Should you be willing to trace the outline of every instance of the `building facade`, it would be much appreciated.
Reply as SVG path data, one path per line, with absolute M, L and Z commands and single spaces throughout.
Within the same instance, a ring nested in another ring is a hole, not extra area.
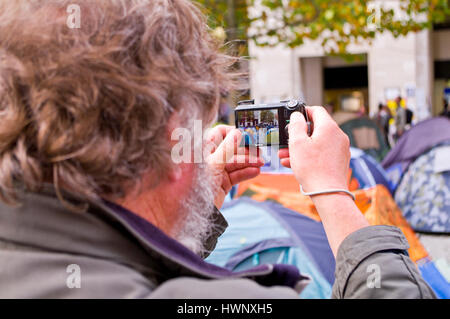
M 372 115 L 378 111 L 378 105 L 399 96 L 405 99 L 407 105 L 414 113 L 415 120 L 419 121 L 442 112 L 445 87 L 450 87 L 450 30 L 447 26 L 438 29 L 421 31 L 397 38 L 389 34 L 378 34 L 371 44 L 349 46 L 349 53 L 358 55 L 359 59 L 349 62 L 341 58 L 326 56 L 319 41 L 307 41 L 300 47 L 292 49 L 281 45 L 274 47 L 258 47 L 252 43 L 249 44 L 250 60 L 250 81 L 251 97 L 260 102 L 270 102 L 292 98 L 302 98 L 310 105 L 332 104 L 335 110 L 353 110 L 364 107 L 366 112 Z

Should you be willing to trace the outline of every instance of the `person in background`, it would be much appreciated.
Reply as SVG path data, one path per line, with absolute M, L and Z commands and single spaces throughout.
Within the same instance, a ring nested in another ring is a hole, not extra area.
M 386 104 L 382 103 L 379 103 L 378 107 L 378 111 L 376 115 L 375 120 L 379 127 L 382 131 L 384 135 L 387 144 L 389 145 L 389 137 L 388 139 L 389 131 L 389 122 L 392 117 L 392 115 L 389 108 Z
M 413 124 L 414 113 L 411 109 L 406 106 L 405 105 L 406 119 L 406 124 L 405 128 L 406 130 L 410 129 Z
M 403 97 L 399 96 L 395 99 L 396 106 L 395 111 L 394 121 L 395 119 L 395 130 L 396 128 L 395 135 L 395 140 L 397 140 L 402 136 L 406 129 L 406 125 L 407 119 L 406 110 L 402 105 L 402 98 Z
M 443 100 L 443 110 L 439 115 L 439 116 L 443 116 L 450 117 L 450 110 L 448 108 L 448 101 L 445 97 Z

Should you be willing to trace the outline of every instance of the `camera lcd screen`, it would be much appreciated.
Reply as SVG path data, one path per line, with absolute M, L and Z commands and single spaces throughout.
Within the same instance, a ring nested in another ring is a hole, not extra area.
M 237 128 L 243 132 L 242 144 L 246 146 L 262 146 L 279 145 L 280 136 L 279 133 L 279 118 L 278 109 L 265 109 L 263 110 L 245 110 L 236 112 L 237 116 L 236 123 Z

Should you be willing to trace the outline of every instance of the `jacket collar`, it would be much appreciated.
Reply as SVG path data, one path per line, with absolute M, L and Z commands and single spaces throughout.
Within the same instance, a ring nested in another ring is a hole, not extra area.
M 159 282 L 182 276 L 190 276 L 207 279 L 222 279 L 235 277 L 244 278 L 250 278 L 265 286 L 281 285 L 294 288 L 308 282 L 308 277 L 301 275 L 296 267 L 288 265 L 261 265 L 242 272 L 233 272 L 206 262 L 200 257 L 175 240 L 168 236 L 155 226 L 139 216 L 120 206 L 109 202 L 90 202 L 88 213 L 77 213 L 67 210 L 56 197 L 52 186 L 47 184 L 40 193 L 24 193 L 21 197 L 22 206 L 13 208 L 0 204 L 0 239 L 18 244 L 46 250 L 53 250 L 86 255 L 93 255 L 130 265 L 145 274 L 150 275 Z M 76 195 L 65 193 L 64 198 L 71 201 L 79 201 Z
M 121 220 L 123 224 L 135 238 L 137 238 L 146 249 L 150 252 L 156 253 L 158 257 L 168 265 L 170 269 L 177 269 L 175 276 L 186 275 L 210 279 L 222 279 L 232 277 L 241 277 L 252 278 L 261 284 L 269 286 L 276 285 L 288 286 L 292 288 L 298 287 L 298 282 L 304 280 L 303 284 L 309 281 L 309 277 L 301 275 L 296 267 L 289 265 L 278 264 L 274 265 L 270 264 L 261 265 L 241 272 L 232 272 L 227 269 L 208 263 L 178 242 L 164 234 L 163 232 L 153 225 L 135 214 L 120 206 L 111 203 L 107 203 L 118 220 Z

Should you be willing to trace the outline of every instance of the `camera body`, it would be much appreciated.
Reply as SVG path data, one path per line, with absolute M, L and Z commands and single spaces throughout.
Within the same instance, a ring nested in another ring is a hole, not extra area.
M 296 100 L 282 101 L 278 103 L 264 104 L 255 104 L 254 100 L 245 100 L 239 102 L 235 110 L 235 126 L 242 131 L 243 135 L 241 145 L 246 147 L 253 146 L 259 147 L 262 146 L 272 146 L 276 145 L 282 148 L 288 148 L 288 131 L 287 126 L 289 123 L 291 114 L 297 111 L 303 114 L 308 125 L 308 134 L 310 134 L 310 121 L 309 121 L 305 103 Z

